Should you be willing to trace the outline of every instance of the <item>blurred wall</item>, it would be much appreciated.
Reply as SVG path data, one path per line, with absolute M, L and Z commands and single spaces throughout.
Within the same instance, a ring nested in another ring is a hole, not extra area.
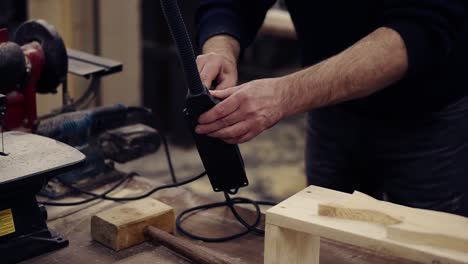
M 67 47 L 101 55 L 124 63 L 124 72 L 104 78 L 101 84 L 100 102 L 104 105 L 119 103 L 131 105 L 139 105 L 141 101 L 140 82 L 139 73 L 140 69 L 139 4 L 140 0 L 29 0 L 28 5 L 29 19 L 42 18 L 54 25 L 64 39 Z M 38 95 L 38 107 L 40 115 L 60 106 L 61 102 L 60 88 L 59 94 L 51 95 Z M 87 87 L 88 81 L 83 79 L 70 76 L 70 92 L 73 97 L 78 97 Z
M 192 143 L 191 137 L 183 112 L 187 90 L 185 80 L 173 40 L 166 23 L 158 0 L 142 0 L 141 10 L 142 18 L 142 40 L 143 67 L 142 76 L 144 97 L 143 104 L 152 109 L 156 115 L 158 123 L 158 129 L 168 135 L 172 143 L 176 143 L 182 145 L 188 145 Z M 194 36 L 194 18 L 196 7 L 199 5 L 197 0 L 186 1 L 180 0 L 179 6 L 190 35 Z
M 15 29 L 19 24 L 26 20 L 26 0 L 0 0 L 0 29 L 5 27 L 10 29 L 10 34 L 12 33 L 11 29 Z
M 140 10 L 140 0 L 100 0 L 99 10 L 100 9 L 100 46 L 102 56 L 121 61 L 124 65 L 124 69 L 122 73 L 104 79 L 102 83 L 101 95 L 101 100 L 103 105 L 118 103 L 123 103 L 127 105 L 140 105 L 142 97 L 141 84 L 141 63 Z

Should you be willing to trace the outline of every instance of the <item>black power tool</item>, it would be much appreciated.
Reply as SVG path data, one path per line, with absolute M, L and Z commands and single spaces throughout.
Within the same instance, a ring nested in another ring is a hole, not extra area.
M 179 56 L 185 75 L 188 87 L 188 92 L 185 113 L 199 153 L 214 191 L 235 194 L 239 188 L 247 186 L 248 182 L 245 171 L 243 160 L 237 145 L 229 144 L 225 143 L 224 141 L 195 133 L 194 129 L 198 123 L 199 116 L 216 105 L 219 101 L 211 96 L 208 90 L 202 83 L 199 75 L 191 42 L 176 0 L 161 0 L 162 9 L 167 22 L 178 49 Z

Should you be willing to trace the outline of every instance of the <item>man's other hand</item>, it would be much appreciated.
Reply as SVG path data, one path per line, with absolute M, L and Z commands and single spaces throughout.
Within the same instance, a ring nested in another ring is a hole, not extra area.
M 203 46 L 203 54 L 198 56 L 196 61 L 202 82 L 207 88 L 211 88 L 215 79 L 217 83 L 216 89 L 224 89 L 232 87 L 236 85 L 238 80 L 237 61 L 240 50 L 240 45 L 237 40 L 227 35 L 217 35 L 207 40 Z
M 282 118 L 284 114 L 283 110 L 285 101 L 282 87 L 278 87 L 279 82 L 277 78 L 256 80 L 242 85 L 221 90 L 211 91 L 213 96 L 223 101 L 199 117 L 199 124 L 196 128 L 196 133 L 202 134 L 221 139 L 228 143 L 233 144 L 243 143 L 253 138 L 265 130 L 276 124 Z
M 237 82 L 238 75 L 236 62 L 224 55 L 219 54 L 214 52 L 210 52 L 210 53 L 199 55 L 196 60 L 201 79 L 203 83 L 207 88 L 211 88 L 213 81 L 217 81 L 216 89 L 224 89 L 235 86 Z

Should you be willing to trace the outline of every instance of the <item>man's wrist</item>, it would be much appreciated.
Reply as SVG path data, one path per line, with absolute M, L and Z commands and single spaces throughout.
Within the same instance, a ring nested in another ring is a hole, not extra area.
M 238 41 L 234 38 L 228 35 L 217 35 L 210 38 L 203 44 L 202 51 L 203 54 L 211 53 L 215 53 L 223 56 L 234 64 L 236 65 L 239 57 L 240 51 L 240 45 Z

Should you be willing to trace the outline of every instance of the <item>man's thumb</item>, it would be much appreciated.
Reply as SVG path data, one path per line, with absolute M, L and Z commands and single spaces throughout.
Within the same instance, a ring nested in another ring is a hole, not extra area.
M 222 100 L 228 97 L 234 93 L 237 89 L 237 87 L 231 87 L 229 88 L 228 88 L 220 90 L 211 90 L 210 93 L 215 97 Z

